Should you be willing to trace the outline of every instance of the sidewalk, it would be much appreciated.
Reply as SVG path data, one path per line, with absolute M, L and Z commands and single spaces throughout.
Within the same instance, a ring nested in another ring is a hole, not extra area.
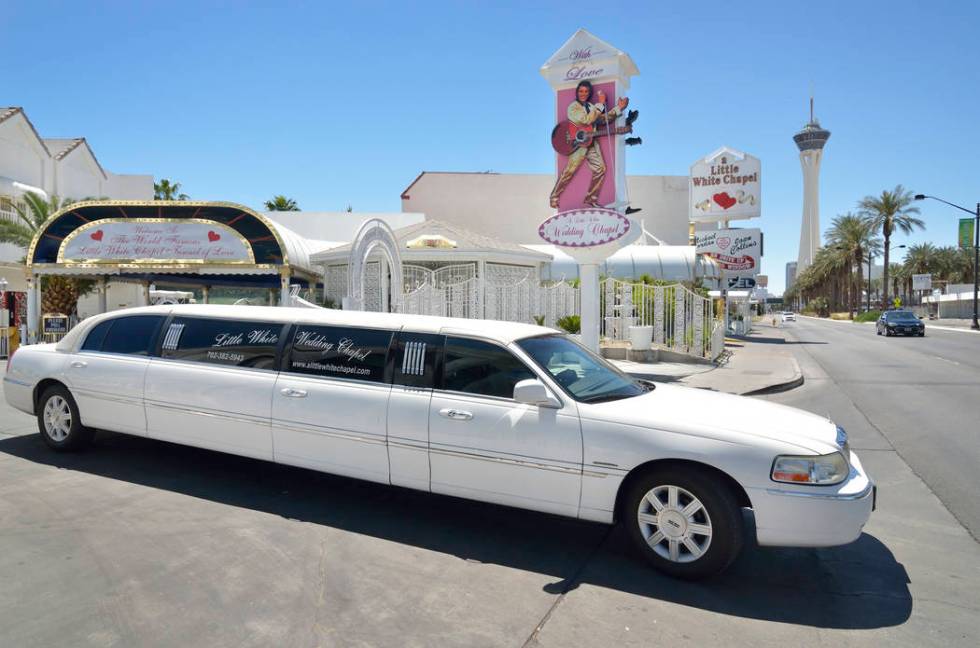
M 803 383 L 802 371 L 789 349 L 785 347 L 786 339 L 784 330 L 761 321 L 749 335 L 726 338 L 725 352 L 717 365 L 709 365 L 678 363 L 654 363 L 648 364 L 612 360 L 615 365 L 632 375 L 656 381 L 675 383 L 691 387 L 747 395 L 778 392 L 794 388 Z

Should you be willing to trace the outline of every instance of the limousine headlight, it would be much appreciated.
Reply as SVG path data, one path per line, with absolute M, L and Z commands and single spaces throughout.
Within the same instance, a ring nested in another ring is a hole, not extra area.
M 785 455 L 776 457 L 771 472 L 771 479 L 777 482 L 822 485 L 833 485 L 843 482 L 849 474 L 849 466 L 843 455 L 839 451 L 825 455 L 817 456 L 789 456 Z

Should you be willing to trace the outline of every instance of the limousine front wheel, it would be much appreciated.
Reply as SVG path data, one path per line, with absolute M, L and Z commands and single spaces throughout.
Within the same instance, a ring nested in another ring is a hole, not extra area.
M 700 578 L 716 574 L 728 567 L 741 550 L 743 535 L 741 512 L 736 500 L 725 483 L 707 471 L 673 467 L 652 472 L 635 480 L 630 489 L 623 518 L 634 544 L 645 558 L 660 570 L 679 578 Z
M 38 402 L 37 415 L 40 434 L 47 445 L 56 450 L 60 451 L 77 450 L 90 443 L 94 435 L 94 430 L 84 427 L 81 423 L 76 403 L 68 390 L 61 386 L 55 385 L 45 390 Z

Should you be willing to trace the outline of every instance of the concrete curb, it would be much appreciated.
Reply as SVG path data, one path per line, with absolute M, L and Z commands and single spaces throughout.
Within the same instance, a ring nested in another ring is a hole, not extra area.
M 740 395 L 747 396 L 753 396 L 779 393 L 789 391 L 803 385 L 805 380 L 797 362 L 793 359 L 796 374 L 793 379 L 780 383 L 775 384 L 741 393 Z

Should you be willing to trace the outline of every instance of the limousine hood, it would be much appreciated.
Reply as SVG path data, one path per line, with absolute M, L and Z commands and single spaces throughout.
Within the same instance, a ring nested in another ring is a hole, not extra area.
M 652 392 L 632 398 L 581 406 L 582 417 L 739 443 L 751 442 L 752 437 L 796 446 L 800 449 L 819 454 L 834 452 L 839 449 L 836 442 L 837 428 L 829 419 L 798 409 L 748 397 L 658 383 Z

